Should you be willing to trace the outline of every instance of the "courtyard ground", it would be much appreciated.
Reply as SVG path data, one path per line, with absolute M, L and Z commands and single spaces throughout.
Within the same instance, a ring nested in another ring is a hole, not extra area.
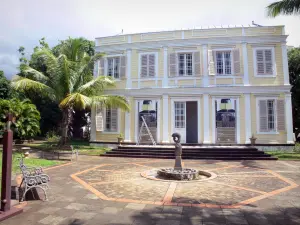
M 172 167 L 175 160 L 109 158 L 85 156 L 80 156 L 78 162 L 61 165 L 45 170 L 51 177 L 49 194 L 49 201 L 28 201 L 24 209 L 24 213 L 0 223 L 6 225 L 27 224 L 34 225 L 49 224 L 53 225 L 58 224 L 74 225 L 89 224 L 99 225 L 104 224 L 119 225 L 123 224 L 184 225 L 200 224 L 209 225 L 218 224 L 222 225 L 234 224 L 238 225 L 279 224 L 285 225 L 294 224 L 300 224 L 300 165 L 300 161 L 226 161 L 184 160 L 185 167 L 190 167 L 210 171 L 216 174 L 216 178 L 205 181 L 188 182 L 160 181 L 148 179 L 140 175 L 144 172 L 159 167 Z

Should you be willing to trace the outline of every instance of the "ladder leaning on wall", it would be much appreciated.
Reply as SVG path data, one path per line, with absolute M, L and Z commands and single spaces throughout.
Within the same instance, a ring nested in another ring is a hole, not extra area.
M 140 128 L 138 140 L 137 145 L 139 145 L 142 137 L 145 136 L 149 136 L 151 141 L 153 145 L 156 145 L 156 143 L 153 137 L 145 120 L 143 116 L 141 116 L 142 120 L 143 120 L 142 124 Z

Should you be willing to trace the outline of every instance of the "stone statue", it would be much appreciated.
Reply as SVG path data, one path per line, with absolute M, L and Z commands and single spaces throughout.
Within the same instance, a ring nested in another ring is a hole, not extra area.
M 182 157 L 181 159 L 182 151 L 182 147 L 180 143 L 181 135 L 178 133 L 173 133 L 172 136 L 173 140 L 175 143 L 175 164 L 174 169 L 177 170 L 181 170 L 183 169 L 182 162 Z

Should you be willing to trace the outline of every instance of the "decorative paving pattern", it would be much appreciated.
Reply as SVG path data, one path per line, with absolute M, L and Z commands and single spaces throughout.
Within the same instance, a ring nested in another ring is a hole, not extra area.
M 112 164 L 104 164 L 97 166 L 72 174 L 71 177 L 101 199 L 118 202 L 179 206 L 203 207 L 210 208 L 237 208 L 278 194 L 292 189 L 298 187 L 296 183 L 271 170 L 263 169 L 256 167 L 243 166 L 239 164 L 227 162 L 208 162 L 190 161 L 184 166 L 202 170 L 209 171 L 218 175 L 215 179 L 202 182 L 181 182 L 150 180 L 141 176 L 142 172 L 156 168 L 165 167 L 172 167 L 172 161 L 155 160 L 149 161 Z

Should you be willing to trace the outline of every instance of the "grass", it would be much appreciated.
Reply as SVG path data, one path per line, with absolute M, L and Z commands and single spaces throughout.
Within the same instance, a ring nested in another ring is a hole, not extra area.
M 278 158 L 280 160 L 300 160 L 300 153 L 298 152 L 291 152 L 289 153 L 278 151 L 274 152 L 265 152 L 267 153 Z
M 33 158 L 25 158 L 24 160 L 24 164 L 29 167 L 41 167 L 45 168 L 46 167 L 53 166 L 64 163 L 65 162 L 60 161 L 43 159 Z M 17 152 L 15 152 L 13 153 L 12 166 L 12 171 L 14 175 L 16 172 L 20 172 L 19 167 L 20 157 L 21 159 L 22 154 Z M 2 169 L 2 151 L 0 154 L 0 166 Z M 1 176 L 1 170 L 0 172 L 0 178 Z M 3 150 L 1 149 L 0 149 L 1 151 Z
M 93 156 L 98 156 L 112 149 L 104 147 L 98 146 L 90 146 L 89 142 L 87 141 L 71 141 L 71 145 L 73 145 L 73 147 L 79 150 L 79 154 L 81 154 Z M 52 144 L 56 145 L 54 144 L 56 143 L 44 142 L 42 143 L 34 143 L 26 144 L 26 146 L 42 150 L 49 150 L 49 146 Z

